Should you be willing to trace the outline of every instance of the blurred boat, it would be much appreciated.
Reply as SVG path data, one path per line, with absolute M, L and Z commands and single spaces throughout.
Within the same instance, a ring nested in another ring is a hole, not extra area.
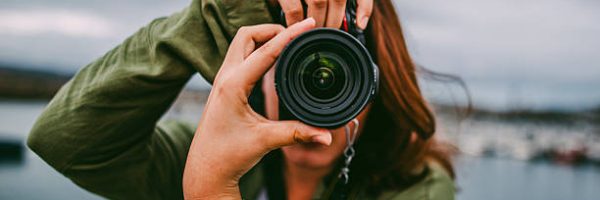
M 21 142 L 21 141 L 11 139 L 1 138 L 0 139 L 0 162 L 18 162 L 22 160 L 23 158 L 24 151 L 24 147 Z

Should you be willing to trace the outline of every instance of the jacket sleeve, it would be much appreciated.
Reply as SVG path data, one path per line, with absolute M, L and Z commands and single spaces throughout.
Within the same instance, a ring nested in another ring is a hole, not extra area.
M 49 164 L 83 188 L 111 199 L 182 199 L 181 179 L 188 148 L 194 131 L 193 127 L 171 122 L 156 123 L 172 103 L 189 78 L 198 72 L 211 83 L 221 64 L 230 42 L 239 26 L 271 22 L 271 17 L 263 0 L 242 1 L 194 0 L 189 7 L 168 17 L 156 19 L 100 58 L 80 70 L 55 96 L 33 126 L 28 139 L 28 146 Z

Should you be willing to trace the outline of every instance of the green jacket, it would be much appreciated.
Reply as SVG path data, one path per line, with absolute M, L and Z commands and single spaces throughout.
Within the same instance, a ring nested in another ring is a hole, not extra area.
M 182 174 L 189 146 L 196 126 L 174 121 L 159 121 L 189 79 L 198 72 L 211 83 L 219 68 L 229 45 L 238 28 L 245 25 L 269 23 L 272 19 L 264 0 L 245 1 L 194 0 L 189 7 L 168 17 L 156 19 L 100 58 L 80 70 L 55 96 L 32 128 L 28 141 L 29 147 L 53 167 L 81 187 L 110 199 L 182 199 Z M 438 167 L 430 164 L 432 170 L 425 180 L 404 191 L 391 191 L 375 199 L 454 199 L 454 185 L 448 175 Z M 259 167 L 255 167 L 240 184 L 243 198 L 255 199 L 264 184 L 259 174 L 266 173 Z M 325 189 L 322 185 L 318 190 L 316 197 Z

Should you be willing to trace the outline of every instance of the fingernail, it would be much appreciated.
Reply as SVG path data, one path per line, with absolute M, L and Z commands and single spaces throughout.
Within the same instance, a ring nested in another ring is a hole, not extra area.
M 316 23 L 317 22 L 313 19 L 315 18 L 309 17 L 307 18 L 300 23 L 303 23 L 310 24 L 314 26 Z
M 331 134 L 327 133 L 328 134 L 324 134 L 316 135 L 311 137 L 311 141 L 314 142 L 329 146 L 330 145 L 332 141 L 332 137 Z
M 367 24 L 369 19 L 369 17 L 365 16 L 361 18 L 359 27 L 362 29 L 366 29 Z

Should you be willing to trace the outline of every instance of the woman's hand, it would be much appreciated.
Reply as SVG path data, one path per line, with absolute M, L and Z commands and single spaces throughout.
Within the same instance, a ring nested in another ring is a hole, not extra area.
M 301 33 L 313 28 L 315 24 L 314 19 L 310 18 L 285 29 L 281 25 L 265 24 L 240 28 L 229 48 L 223 64 L 215 79 L 214 83 L 189 151 L 184 172 L 183 183 L 184 195 L 186 199 L 206 198 L 210 199 L 226 197 L 227 198 L 240 199 L 238 184 L 239 178 L 255 165 L 265 154 L 276 148 L 301 142 L 315 142 L 327 145 L 331 144 L 331 136 L 328 130 L 308 126 L 297 121 L 270 121 L 254 112 L 248 104 L 248 97 L 255 84 L 274 63 L 279 54 L 288 42 Z
M 346 4 L 347 0 L 305 0 L 307 7 L 307 11 L 306 16 L 314 18 L 316 22 L 316 27 L 323 27 L 340 28 L 344 17 Z M 290 25 L 300 21 L 304 18 L 304 11 L 302 5 L 301 0 L 270 0 L 270 5 L 275 5 L 278 3 L 285 14 L 286 22 Z M 357 6 L 357 17 L 356 23 L 359 28 L 364 29 L 366 28 L 370 16 L 372 12 L 373 4 L 373 0 L 356 0 Z

